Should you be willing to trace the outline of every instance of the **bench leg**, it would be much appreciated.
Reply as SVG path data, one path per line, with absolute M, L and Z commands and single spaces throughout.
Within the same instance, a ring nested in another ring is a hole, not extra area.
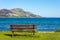
M 14 35 L 14 31 L 12 31 L 12 38 Z
M 33 31 L 33 35 L 35 35 L 35 31 Z

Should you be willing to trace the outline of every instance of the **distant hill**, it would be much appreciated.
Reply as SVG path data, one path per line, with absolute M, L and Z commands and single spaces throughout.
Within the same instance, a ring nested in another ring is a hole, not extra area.
M 0 17 L 8 17 L 8 18 L 12 17 L 15 18 L 13 17 L 20 18 L 40 18 L 41 16 L 33 14 L 34 13 L 24 11 L 24 10 L 19 8 L 15 8 L 13 9 L 1 9 L 0 12 Z

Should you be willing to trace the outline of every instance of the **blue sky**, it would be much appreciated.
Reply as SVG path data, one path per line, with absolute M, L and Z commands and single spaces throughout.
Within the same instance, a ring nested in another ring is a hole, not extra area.
M 60 17 L 60 0 L 0 0 L 0 9 L 7 8 L 8 9 L 17 8 L 21 8 L 25 10 L 25 11 L 29 11 L 37 15 L 41 15 L 43 17 Z

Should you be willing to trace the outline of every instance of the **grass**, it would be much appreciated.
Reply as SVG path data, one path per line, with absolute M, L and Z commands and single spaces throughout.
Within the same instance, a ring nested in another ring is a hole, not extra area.
M 12 34 L 10 31 L 6 31 L 4 32 L 0 32 L 0 40 L 60 40 L 60 33 L 59 32 L 49 33 L 50 32 L 45 33 L 41 32 L 37 32 L 34 36 L 30 33 L 31 34 L 27 33 L 30 35 L 23 35 L 11 37 L 11 33 Z M 18 33 L 17 31 L 15 34 L 28 34 L 24 32 L 22 32 Z

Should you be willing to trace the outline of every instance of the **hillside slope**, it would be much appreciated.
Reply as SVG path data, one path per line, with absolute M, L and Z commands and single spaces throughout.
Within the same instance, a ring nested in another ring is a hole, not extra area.
M 0 12 L 0 17 L 9 17 L 7 18 L 12 17 L 21 18 L 19 17 L 24 18 L 40 18 L 41 16 L 33 14 L 34 13 L 24 11 L 24 10 L 19 8 L 16 8 L 12 9 L 1 9 Z

